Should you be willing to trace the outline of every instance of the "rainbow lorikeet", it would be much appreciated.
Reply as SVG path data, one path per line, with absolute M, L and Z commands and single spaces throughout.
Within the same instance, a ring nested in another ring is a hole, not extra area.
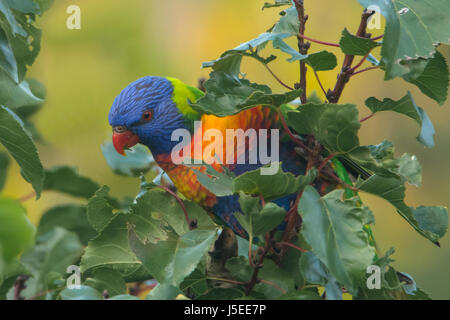
M 209 129 L 219 130 L 225 138 L 227 129 L 256 129 L 266 129 L 281 128 L 277 113 L 269 108 L 261 106 L 245 110 L 233 116 L 219 117 L 212 115 L 202 114 L 194 109 L 189 105 L 188 100 L 194 101 L 203 96 L 203 92 L 196 88 L 189 86 L 174 78 L 168 78 L 149 76 L 140 79 L 128 85 L 115 99 L 109 114 L 109 122 L 113 129 L 113 143 L 117 153 L 124 154 L 124 150 L 138 143 L 146 145 L 151 151 L 156 162 L 171 179 L 178 191 L 182 193 L 185 197 L 198 203 L 218 217 L 236 233 L 245 237 L 245 232 L 233 214 L 241 209 L 236 195 L 226 196 L 216 196 L 204 187 L 198 180 L 193 168 L 187 165 L 174 163 L 171 155 L 172 151 L 179 141 L 172 141 L 171 137 L 173 132 L 178 129 L 184 129 L 192 134 L 189 148 L 195 153 L 194 142 L 198 139 L 202 139 L 202 135 Z M 279 159 L 282 163 L 282 170 L 297 175 L 304 174 L 306 166 L 306 160 L 299 156 L 294 150 L 295 144 L 287 137 L 281 136 L 279 142 Z M 236 175 L 261 167 L 262 163 L 258 158 L 255 164 L 227 164 L 220 158 L 222 164 L 214 163 L 213 167 L 220 172 L 225 166 Z M 297 194 L 292 194 L 273 201 L 288 211 L 295 200 Z M 236 148 L 234 140 L 230 144 L 229 140 L 223 143 L 224 148 Z M 200 128 L 195 129 L 194 121 L 201 121 Z M 208 144 L 203 143 L 202 148 L 207 148 Z M 239 151 L 233 153 L 236 158 Z M 243 151 L 248 155 L 248 149 Z

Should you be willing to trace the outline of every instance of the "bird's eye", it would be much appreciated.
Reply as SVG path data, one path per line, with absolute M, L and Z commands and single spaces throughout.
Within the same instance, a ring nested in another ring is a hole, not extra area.
M 153 116 L 152 112 L 150 111 L 145 111 L 142 115 L 142 120 L 143 122 L 147 122 L 151 120 Z

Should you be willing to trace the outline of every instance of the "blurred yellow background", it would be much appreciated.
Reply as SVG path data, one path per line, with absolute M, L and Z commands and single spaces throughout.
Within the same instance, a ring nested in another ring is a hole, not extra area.
M 127 84 L 144 75 L 172 76 L 195 86 L 200 77 L 208 75 L 209 70 L 200 68 L 202 62 L 217 58 L 222 52 L 254 37 L 266 30 L 278 19 L 278 8 L 261 11 L 264 1 L 172 0 L 57 0 L 38 22 L 43 30 L 42 50 L 28 75 L 44 82 L 48 92 L 45 106 L 35 117 L 35 122 L 46 142 L 38 145 L 44 167 L 64 164 L 78 167 L 81 173 L 112 187 L 112 194 L 134 196 L 138 189 L 138 179 L 114 175 L 101 155 L 100 144 L 111 136 L 107 116 L 114 98 Z M 407 204 L 412 205 L 449 205 L 450 173 L 450 128 L 447 124 L 450 117 L 450 104 L 440 106 L 420 93 L 418 89 L 400 80 L 383 82 L 383 72 L 376 70 L 355 76 L 347 86 L 340 101 L 359 105 L 361 117 L 370 114 L 363 101 L 369 96 L 398 99 L 404 96 L 407 90 L 411 90 L 418 105 L 424 108 L 434 123 L 436 130 L 436 148 L 426 150 L 415 138 L 420 130 L 414 121 L 393 113 L 381 113 L 363 124 L 361 131 L 361 144 L 376 144 L 385 139 L 393 141 L 397 148 L 397 153 L 409 152 L 418 155 L 423 167 L 423 184 L 421 188 L 408 187 Z M 434 299 L 450 299 L 450 236 L 443 238 L 440 249 L 420 236 L 384 201 L 364 195 L 367 204 L 374 211 L 376 219 L 374 233 L 383 253 L 391 247 L 397 248 L 394 256 L 396 268 L 412 275 L 422 289 L 430 293 Z M 309 17 L 305 35 L 326 41 L 338 42 L 344 26 L 354 33 L 357 29 L 362 8 L 356 0 L 324 1 L 304 0 Z M 78 201 L 47 191 L 38 202 L 32 199 L 24 203 L 33 222 L 37 223 L 41 214 L 56 203 Z M 30 193 L 32 189 L 20 176 L 17 165 L 13 164 L 5 191 L 7 195 L 18 198 Z M 252 61 L 246 61 L 242 67 L 252 81 L 271 85 L 276 90 L 282 91 L 282 87 L 275 82 L 263 67 Z M 271 66 L 284 82 L 292 84 L 298 80 L 298 64 L 288 64 L 281 55 Z M 81 7 L 81 30 L 66 29 L 66 7 L 75 3 Z M 326 89 L 333 86 L 338 72 L 337 67 L 334 71 L 318 73 Z M 341 66 L 343 56 L 338 49 L 312 44 L 310 52 L 324 49 L 335 53 Z M 322 95 L 313 74 L 308 72 L 308 89 Z M 450 50 L 441 50 L 446 57 L 450 57 Z M 270 47 L 262 55 L 271 54 Z M 373 30 L 374 35 L 379 35 L 381 31 Z

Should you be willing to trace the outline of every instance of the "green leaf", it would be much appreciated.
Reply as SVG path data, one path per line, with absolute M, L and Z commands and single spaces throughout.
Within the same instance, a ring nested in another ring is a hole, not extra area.
M 196 298 L 196 300 L 234 300 L 242 298 L 244 298 L 245 295 L 243 291 L 235 288 L 212 288 L 206 293 Z
M 190 275 L 186 277 L 182 283 L 180 285 L 180 290 L 186 293 L 189 290 L 190 293 L 195 295 L 196 296 L 203 294 L 208 290 L 208 286 L 207 277 L 205 273 L 205 271 L 199 270 L 202 268 L 198 267 L 190 274 Z
M 104 268 L 106 269 L 99 269 L 93 272 L 90 276 L 86 278 L 84 284 L 95 289 L 99 292 L 103 293 L 106 289 L 106 291 L 110 297 L 115 296 L 125 294 L 127 289 L 126 284 L 119 273 L 111 269 Z
M 291 1 L 292 0 L 275 0 L 275 2 L 273 3 L 265 2 L 263 8 L 262 8 L 263 10 L 267 8 L 271 8 L 283 6 L 290 6 L 292 4 Z
M 106 299 L 109 300 L 140 300 L 139 297 L 137 297 L 132 295 L 124 294 L 120 294 L 122 295 L 117 295 L 113 297 Z
M 233 182 L 233 190 L 235 194 L 241 191 L 247 194 L 263 196 L 266 201 L 271 201 L 278 198 L 298 192 L 314 181 L 317 175 L 317 171 L 315 169 L 308 171 L 307 176 L 296 176 L 291 173 L 282 171 L 281 163 L 278 163 L 278 172 L 272 175 L 263 175 L 261 172 L 261 168 L 243 173 L 235 178 Z
M 280 36 L 272 41 L 274 49 L 278 49 L 292 56 L 286 60 L 289 62 L 300 61 L 305 61 L 309 65 L 316 71 L 323 71 L 330 70 L 334 69 L 337 65 L 337 60 L 335 55 L 327 51 L 321 51 L 314 53 L 303 55 L 283 41 Z
M 266 259 L 263 266 L 258 275 L 258 277 L 264 281 L 262 281 L 256 284 L 253 290 L 264 295 L 268 299 L 276 299 L 280 297 L 284 294 L 295 290 L 294 287 L 294 281 L 291 275 L 278 267 L 278 265 L 273 260 Z
M 180 236 L 189 231 L 189 227 L 187 223 L 183 209 L 174 197 L 162 189 L 143 183 L 144 189 L 136 199 L 136 203 L 131 206 L 131 213 L 138 215 L 129 219 L 130 223 L 137 226 L 136 232 L 137 232 L 142 241 L 145 238 L 145 234 L 154 235 L 154 240 L 166 238 L 165 234 L 162 230 L 158 231 L 150 226 L 156 223 L 161 226 L 169 225 Z M 189 220 L 197 220 L 197 227 L 203 229 L 215 229 L 215 225 L 203 208 L 191 201 L 182 201 L 189 215 Z M 145 220 L 147 225 L 142 225 Z M 149 186 L 148 190 L 145 186 Z
M 18 80 L 22 82 L 28 66 L 32 65 L 40 50 L 41 31 L 34 26 L 35 18 L 35 14 L 41 13 L 38 6 L 30 0 L 25 0 L 20 2 L 14 1 L 2 2 L 0 5 L 0 11 L 2 14 L 0 17 L 0 25 L 9 43 L 9 45 L 13 52 L 17 64 L 18 74 Z M 12 79 L 17 78 L 14 75 Z
M 341 49 L 345 54 L 349 55 L 353 55 L 364 56 L 374 48 L 378 46 L 378 43 L 368 38 L 364 38 L 353 35 L 345 28 L 342 33 L 342 36 L 339 44 Z
M 99 292 L 93 288 L 89 287 L 90 286 L 81 285 L 80 288 L 75 288 L 71 289 L 67 288 L 60 292 L 60 296 L 62 300 L 103 300 L 103 295 Z
M 392 204 L 400 215 L 420 234 L 435 243 L 446 233 L 448 222 L 448 216 L 447 209 L 443 207 L 426 207 L 422 206 L 417 208 L 409 207 L 404 203 L 405 193 L 404 178 L 386 177 L 374 175 L 366 180 L 357 180 L 356 187 L 362 191 L 380 196 Z
M 358 165 L 369 171 L 369 175 L 376 173 L 383 176 L 388 176 L 397 178 L 401 177 L 405 178 L 408 183 L 420 187 L 422 178 L 421 175 L 421 166 L 416 156 L 406 153 L 399 158 L 394 158 L 394 147 L 392 143 L 386 140 L 377 145 L 363 146 L 359 147 L 346 156 Z
M 52 273 L 57 273 L 65 276 L 68 266 L 75 264 L 83 252 L 83 247 L 78 238 L 75 234 L 59 227 L 55 227 L 54 229 L 38 238 L 34 247 L 22 255 L 21 261 L 24 265 L 34 276 L 26 282 L 26 288 L 23 292 L 24 297 L 30 297 L 35 295 L 48 289 L 51 284 L 49 280 L 48 275 Z
M 123 278 L 132 282 L 130 278 L 137 274 L 142 264 L 131 249 L 128 242 L 128 228 L 126 214 L 119 213 L 114 215 L 113 219 L 103 227 L 100 234 L 95 239 L 91 240 L 86 248 L 80 264 L 82 274 L 88 275 L 99 269 L 108 268 L 112 269 L 120 273 Z
M 282 13 L 282 15 L 278 22 L 275 25 L 272 30 L 272 32 L 277 33 L 288 33 L 292 35 L 292 36 L 296 36 L 299 31 L 300 25 L 299 19 L 298 18 L 298 14 L 296 9 L 295 6 L 285 9 Z
M 385 76 L 386 80 L 409 73 L 411 69 L 403 62 L 420 58 L 431 59 L 435 52 L 435 47 L 439 44 L 450 44 L 450 19 L 448 19 L 448 13 L 450 10 L 450 2 L 445 0 L 409 1 L 391 0 L 387 1 L 371 0 L 359 0 L 360 4 L 367 8 L 371 6 L 377 6 L 380 10 L 381 14 L 386 18 L 386 25 L 381 53 L 386 72 Z
M 26 106 L 34 106 L 43 104 L 43 99 L 37 97 L 31 90 L 28 81 L 24 80 L 18 84 L 13 81 L 4 71 L 0 69 L 0 104 L 12 109 L 15 109 Z
M 177 287 L 183 282 L 183 280 L 193 272 L 202 258 L 217 238 L 217 234 L 216 230 L 202 230 L 196 229 L 186 233 L 180 237 L 173 233 L 169 233 L 168 239 L 155 243 L 142 243 L 133 231 L 130 232 L 130 244 L 134 251 L 150 274 L 159 282 Z
M 101 147 L 102 152 L 109 166 L 113 169 L 115 173 L 122 175 L 135 177 L 140 175 L 141 173 L 145 173 L 155 165 L 154 160 L 149 151 L 148 148 L 140 144 L 139 144 L 128 150 L 125 150 L 126 156 L 123 156 L 117 153 L 112 143 L 110 142 L 105 142 Z
M 235 114 L 243 110 L 262 105 L 278 107 L 293 100 L 301 94 L 301 90 L 295 90 L 282 94 L 272 94 L 271 90 L 268 86 L 252 83 L 245 79 L 241 79 L 221 71 L 211 72 L 209 79 L 204 84 L 207 94 L 190 105 L 196 110 L 203 113 L 212 114 L 221 117 Z
M 335 190 L 322 197 L 318 193 L 313 187 L 307 186 L 304 191 L 299 204 L 298 210 L 303 219 L 302 232 L 305 239 L 312 248 L 312 252 L 320 259 L 335 278 L 351 293 L 355 293 L 361 279 L 365 273 L 367 266 L 371 264 L 375 255 L 375 248 L 370 246 L 368 236 L 364 229 L 365 224 L 373 222 L 373 215 L 368 208 L 359 204 L 357 198 L 344 199 L 344 190 Z
M 239 281 L 245 282 L 250 280 L 253 272 L 253 268 L 249 265 L 249 259 L 244 257 L 240 256 L 239 257 L 235 257 L 229 258 L 226 262 L 225 266 L 226 268 L 230 273 L 233 279 Z M 247 250 L 248 252 L 248 248 L 247 246 Z
M 3 189 L 6 182 L 7 175 L 8 169 L 10 163 L 10 159 L 7 153 L 5 152 L 0 152 L 0 191 Z
M 82 176 L 78 173 L 77 169 L 72 167 L 66 166 L 59 166 L 49 169 L 45 170 L 44 190 L 55 191 L 61 192 L 73 196 L 85 198 L 87 199 L 93 196 L 94 194 L 100 187 L 99 185 L 88 177 Z
M 297 110 L 288 112 L 288 124 L 292 127 L 300 134 L 311 134 L 330 152 L 334 152 L 341 153 L 350 152 L 359 146 L 358 131 L 360 127 L 360 123 L 358 117 L 358 111 L 355 105 L 349 104 L 342 105 L 330 104 L 322 104 L 318 105 L 309 103 L 300 106 Z
M 146 300 L 173 300 L 181 293 L 179 289 L 171 285 L 167 284 L 163 284 L 159 283 L 157 286 L 150 291 L 146 298 Z
M 423 60 L 417 63 L 424 65 L 419 68 L 423 71 L 417 76 L 407 74 L 403 76 L 405 80 L 417 86 L 424 94 L 433 99 L 442 105 L 446 101 L 449 84 L 449 71 L 447 63 L 443 55 L 438 51 L 436 51 L 434 57 L 429 60 Z
M 23 123 L 10 109 L 0 106 L 0 141 L 19 165 L 23 176 L 25 180 L 31 183 L 36 193 L 37 198 L 39 198 L 43 186 L 44 172 L 36 147 L 30 136 L 23 127 Z
M 430 148 L 434 146 L 434 137 L 435 131 L 430 119 L 423 109 L 417 106 L 410 92 L 408 92 L 403 98 L 397 101 L 387 98 L 381 101 L 373 97 L 368 98 L 365 103 L 366 105 L 373 113 L 385 111 L 392 111 L 403 114 L 417 122 L 421 128 L 420 134 L 418 135 L 417 140 Z
M 277 298 L 277 300 L 322 300 L 318 293 L 311 290 L 305 289 L 301 290 L 297 290 L 293 292 L 289 293 L 288 293 Z
M 87 245 L 89 240 L 95 237 L 97 233 L 89 223 L 87 218 L 86 207 L 72 204 L 65 205 L 56 206 L 46 211 L 42 216 L 40 220 L 37 232 L 38 236 L 43 235 L 55 227 L 58 226 L 75 233 L 79 238 L 83 245 Z
M 206 168 L 206 172 L 204 173 L 199 170 L 202 168 L 196 168 L 193 165 L 194 172 L 196 175 L 199 182 L 206 188 L 217 196 L 227 196 L 233 194 L 233 184 L 234 174 L 228 170 L 223 173 L 216 170 L 210 165 L 206 163 L 202 165 Z M 228 168 L 222 167 L 226 170 Z
M 0 246 L 2 253 L 0 256 L 5 262 L 9 262 L 20 254 L 26 249 L 32 246 L 34 241 L 35 228 L 28 219 L 26 215 L 26 211 L 18 201 L 4 197 L 0 197 Z
M 1 244 L 0 246 L 0 300 L 7 300 L 7 296 L 8 292 L 13 287 L 18 276 L 22 275 L 31 276 L 30 272 L 16 259 L 14 259 L 8 263 L 3 260 L 1 251 Z
M 342 300 L 342 289 L 336 278 L 331 275 L 326 267 L 318 258 L 313 252 L 307 252 L 301 256 L 300 261 L 300 265 L 301 271 L 305 278 L 309 283 L 316 284 L 324 286 L 327 300 Z
M 334 54 L 327 51 L 320 51 L 320 52 L 309 54 L 307 59 L 304 61 L 309 65 L 316 71 L 322 71 L 333 70 L 337 65 L 337 60 L 335 55 Z
M 108 193 L 111 189 L 107 186 L 104 186 L 97 191 L 96 191 L 93 197 L 89 199 L 87 207 L 87 217 L 90 224 L 97 232 L 101 233 L 106 226 L 111 222 L 114 217 L 113 208 L 110 204 L 108 200 Z

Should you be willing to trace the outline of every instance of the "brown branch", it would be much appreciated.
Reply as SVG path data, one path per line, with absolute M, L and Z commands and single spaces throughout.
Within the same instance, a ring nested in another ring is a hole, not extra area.
M 157 185 L 157 187 L 163 189 L 175 198 L 181 207 L 184 213 L 185 218 L 189 228 L 189 230 L 192 230 L 197 228 L 197 221 L 195 220 L 190 220 L 189 217 L 187 210 L 183 202 L 173 191 L 166 187 L 165 186 Z
M 354 55 L 346 55 L 344 59 L 343 65 L 339 74 L 333 91 L 329 91 L 328 94 L 329 101 L 332 103 L 337 103 L 344 89 L 346 84 L 349 80 L 351 73 L 351 66 L 354 59 Z M 365 9 L 361 17 L 361 20 L 356 36 L 365 38 L 367 37 L 366 30 L 368 19 L 376 12 Z
M 262 251 L 257 264 L 253 266 L 253 272 L 251 278 L 247 284 L 246 286 L 245 293 L 248 296 L 253 288 L 259 281 L 257 277 L 258 277 L 259 270 L 263 267 L 263 264 L 265 257 L 270 250 L 272 242 L 273 235 L 273 231 L 269 233 L 266 233 L 265 240 L 265 245 Z
M 299 53 L 303 55 L 307 54 L 310 44 L 305 42 L 303 37 L 305 32 L 305 27 L 308 17 L 305 13 L 304 6 L 304 0 L 293 0 L 298 14 L 298 18 L 300 23 L 299 32 L 297 36 L 298 40 L 298 45 Z M 306 89 L 307 85 L 306 80 L 307 67 L 305 62 L 301 60 L 300 63 L 300 82 L 295 86 L 303 90 L 303 92 L 300 98 L 302 104 L 307 103 Z
M 24 299 L 21 295 L 22 290 L 23 290 L 26 288 L 25 283 L 29 277 L 28 276 L 20 275 L 22 276 L 18 276 L 15 281 L 14 290 L 13 300 L 24 300 Z

